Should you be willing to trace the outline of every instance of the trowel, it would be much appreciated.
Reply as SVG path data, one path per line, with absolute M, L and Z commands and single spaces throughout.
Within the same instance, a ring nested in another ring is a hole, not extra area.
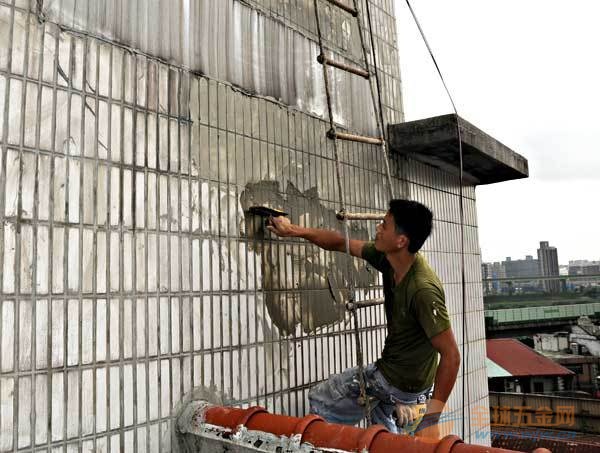
M 255 206 L 251 206 L 248 210 L 250 213 L 256 215 L 267 218 L 269 217 L 288 216 L 288 213 L 277 209 L 271 208 L 267 206 L 261 206 L 257 205 Z
M 273 208 L 266 206 L 258 205 L 254 205 L 256 206 L 251 206 L 248 210 L 249 213 L 258 216 L 262 217 L 262 228 L 266 230 L 266 228 L 269 224 L 269 218 L 274 217 L 284 216 L 288 216 L 288 213 L 284 212 L 284 211 Z

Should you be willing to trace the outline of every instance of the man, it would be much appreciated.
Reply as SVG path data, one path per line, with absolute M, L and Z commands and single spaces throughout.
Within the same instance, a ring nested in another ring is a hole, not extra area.
M 390 202 L 389 210 L 377 228 L 375 242 L 350 239 L 350 253 L 365 260 L 382 273 L 388 332 L 381 357 L 376 363 L 365 366 L 366 389 L 372 403 L 372 422 L 384 424 L 391 432 L 411 432 L 410 426 L 417 418 L 417 404 L 427 402 L 425 415 L 416 429 L 416 436 L 439 439 L 438 421 L 454 385 L 460 364 L 460 354 L 450 324 L 441 281 L 418 252 L 429 235 L 432 227 L 432 213 L 426 206 L 414 201 L 396 199 Z M 360 392 L 357 367 L 331 377 L 309 391 L 311 412 L 318 414 L 330 422 L 356 424 L 364 417 L 364 407 L 359 401 Z M 269 230 L 282 237 L 301 237 L 326 250 L 345 252 L 345 238 L 337 231 L 303 227 L 293 224 L 285 217 L 270 218 Z

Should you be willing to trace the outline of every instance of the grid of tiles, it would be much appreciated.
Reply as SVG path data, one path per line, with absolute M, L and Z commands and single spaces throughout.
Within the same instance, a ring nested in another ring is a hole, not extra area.
M 310 318 L 310 296 L 326 288 L 323 281 L 297 263 L 307 259 L 319 269 L 337 265 L 334 257 L 302 242 L 255 238 L 240 205 L 251 184 L 276 181 L 275 193 L 285 200 L 295 197 L 291 218 L 312 225 L 336 226 L 332 215 L 337 199 L 331 146 L 323 139 L 326 125 L 311 116 L 259 98 L 249 97 L 225 85 L 92 38 L 63 33 L 50 23 L 42 25 L 24 9 L 0 3 L 0 17 L 11 25 L 2 37 L 0 64 L 0 112 L 1 162 L 0 311 L 0 451 L 109 449 L 117 451 L 158 451 L 169 435 L 171 416 L 192 389 L 205 398 L 245 404 L 262 404 L 279 413 L 302 414 L 307 411 L 306 393 L 310 385 L 355 364 L 354 342 L 348 318 L 318 326 Z M 458 189 L 451 177 L 422 165 L 394 159 L 392 166 L 398 193 L 405 193 L 432 206 L 437 218 L 435 233 L 426 246 L 426 254 L 445 282 L 457 337 L 462 339 L 457 218 Z M 353 209 L 386 209 L 382 162 L 375 148 L 352 144 L 341 149 L 348 201 Z M 483 326 L 474 197 L 472 187 L 467 191 L 468 311 L 469 326 Z M 485 399 L 483 330 L 469 330 L 471 402 Z M 385 323 L 382 308 L 372 307 L 361 318 L 361 333 L 368 360 L 374 360 L 383 346 Z M 267 304 L 269 295 L 293 308 L 291 329 L 283 334 Z M 450 405 L 460 411 L 462 399 L 456 391 Z M 364 223 L 360 234 L 367 237 L 375 225 Z
M 403 117 L 402 109 L 400 72 L 395 27 L 394 4 L 393 0 L 369 0 L 369 6 L 379 74 L 382 86 L 382 102 L 384 106 L 385 122 L 391 124 L 402 121 Z M 360 64 L 362 58 L 362 54 L 356 33 L 351 31 L 354 26 L 354 18 L 334 7 L 325 0 L 318 0 L 325 21 L 323 38 L 327 47 L 343 55 L 350 60 Z M 314 15 L 313 0 L 290 1 L 256 0 L 250 0 L 250 3 L 278 18 L 283 19 L 287 25 L 300 30 L 312 39 L 316 40 L 316 29 Z M 366 0 L 359 0 L 358 4 L 365 17 L 363 24 L 366 28 L 365 33 L 365 39 L 370 43 L 370 31 L 367 26 L 366 17 Z M 346 5 L 353 6 L 353 0 L 342 0 Z M 369 64 L 373 63 L 369 46 Z
M 285 104 L 322 117 L 326 115 L 322 70 L 316 59 L 318 52 L 315 31 L 315 18 L 313 0 L 276 1 L 196 0 L 158 0 L 154 3 L 142 0 L 46 0 L 39 9 L 41 17 L 78 32 L 104 37 L 220 80 L 225 80 L 252 93 L 279 99 Z M 398 62 L 394 40 L 395 32 L 391 5 L 370 1 L 378 66 L 383 92 L 384 115 L 388 123 L 402 120 L 402 108 Z M 341 71 L 333 71 L 330 78 L 333 88 L 333 109 L 338 123 L 353 130 L 371 134 L 375 132 L 368 81 Z M 326 44 L 333 57 L 362 66 L 362 53 L 355 18 L 322 0 L 319 4 Z M 364 31 L 369 50 L 369 29 Z M 365 0 L 359 2 L 365 12 Z M 160 37 L 155 30 L 162 30 Z

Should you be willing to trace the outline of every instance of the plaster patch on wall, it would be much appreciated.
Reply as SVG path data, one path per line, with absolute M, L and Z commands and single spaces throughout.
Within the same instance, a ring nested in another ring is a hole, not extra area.
M 248 183 L 240 196 L 240 202 L 245 214 L 243 230 L 249 238 L 254 239 L 253 251 L 261 257 L 262 281 L 265 302 L 271 319 L 282 335 L 290 335 L 299 327 L 306 333 L 313 332 L 319 328 L 342 321 L 347 317 L 344 303 L 348 295 L 347 288 L 351 282 L 358 287 L 367 287 L 375 282 L 376 274 L 358 260 L 351 259 L 344 253 L 328 253 L 317 247 L 303 242 L 284 240 L 274 240 L 275 236 L 266 230 L 263 219 L 248 213 L 248 207 L 256 205 L 268 206 L 290 212 L 292 221 L 297 223 L 301 219 L 310 226 L 321 228 L 340 228 L 333 209 L 326 208 L 319 199 L 316 186 L 302 193 L 289 181 L 283 195 L 278 181 L 261 181 L 256 183 Z M 353 226 L 351 236 L 364 238 L 368 235 L 365 229 Z

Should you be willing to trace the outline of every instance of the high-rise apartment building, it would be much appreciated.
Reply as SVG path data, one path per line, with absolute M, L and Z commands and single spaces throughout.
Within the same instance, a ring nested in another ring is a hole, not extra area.
M 549 277 L 560 276 L 557 251 L 556 247 L 550 246 L 548 241 L 541 241 L 540 246 L 537 251 L 540 273 L 541 276 Z M 556 293 L 560 292 L 561 284 L 559 280 L 546 280 L 543 285 L 546 291 L 552 293 Z

